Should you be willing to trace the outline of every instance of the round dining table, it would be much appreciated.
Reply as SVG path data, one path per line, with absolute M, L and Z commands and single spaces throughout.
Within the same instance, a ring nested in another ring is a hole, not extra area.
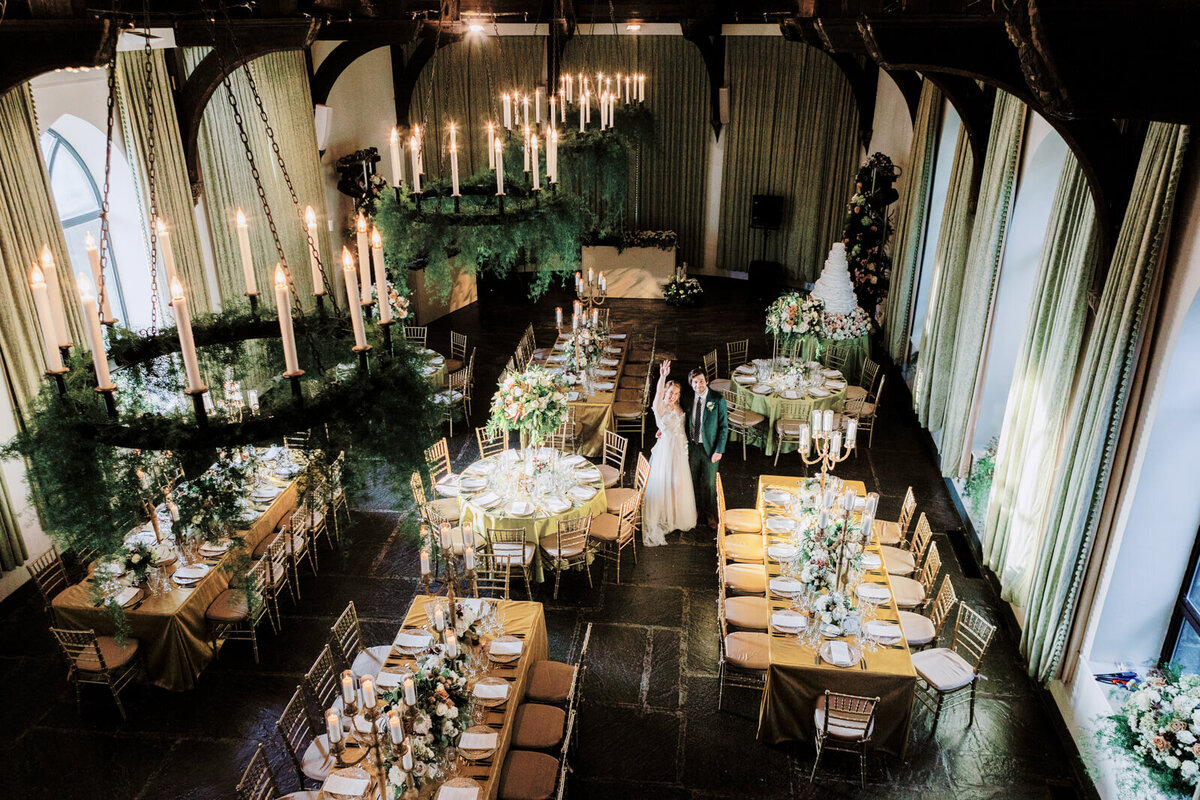
M 524 450 L 508 450 L 468 465 L 457 478 L 461 521 L 470 522 L 475 531 L 486 536 L 488 529 L 519 529 L 524 531 L 526 542 L 537 546 L 543 538 L 555 534 L 559 521 L 587 516 L 594 517 L 607 511 L 607 502 L 602 478 L 597 468 L 581 456 L 565 454 L 552 448 L 529 448 Z M 543 578 L 542 566 L 536 548 L 530 574 L 539 583 Z
M 735 370 L 731 382 L 737 401 L 747 408 L 766 417 L 767 432 L 764 449 L 765 455 L 774 455 L 776 446 L 776 424 L 780 418 L 785 403 L 803 400 L 812 402 L 812 410 L 842 410 L 847 395 L 847 382 L 838 370 L 825 370 L 817 366 L 810 371 L 814 378 L 807 383 L 803 380 L 786 378 L 781 366 L 786 367 L 786 359 L 777 359 L 773 368 L 770 359 L 758 359 Z M 794 442 L 783 445 L 784 454 L 796 450 Z

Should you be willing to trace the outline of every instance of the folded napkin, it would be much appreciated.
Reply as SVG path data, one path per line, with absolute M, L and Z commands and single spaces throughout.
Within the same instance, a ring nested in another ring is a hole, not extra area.
M 758 384 L 752 387 L 752 391 L 757 394 L 768 394 L 772 392 L 772 387 L 768 384 Z
M 740 366 L 734 371 L 741 373 L 754 373 L 756 370 L 755 366 L 751 364 L 744 364 Z
M 807 618 L 802 614 L 793 610 L 785 609 L 774 612 L 771 616 L 770 623 L 773 628 L 784 631 L 795 631 L 803 629 L 807 626 Z
M 183 567 L 175 571 L 172 577 L 178 581 L 189 581 L 198 580 L 204 577 L 208 573 L 210 568 L 206 565 L 193 565 L 191 566 Z
M 600 369 L 595 371 L 596 377 L 614 377 L 617 375 L 617 371 L 612 369 Z
M 779 516 L 769 516 L 766 521 L 766 527 L 769 532 L 782 533 L 792 532 L 796 529 L 797 525 L 796 521 L 790 518 Z
M 566 466 L 579 466 L 587 463 L 586 458 L 581 455 L 575 454 L 564 457 L 561 461 L 561 463 Z
M 844 380 L 827 379 L 825 382 L 825 387 L 834 390 L 839 390 L 845 388 L 847 384 Z
M 842 377 L 841 371 L 836 369 L 826 369 L 822 371 L 822 375 L 828 378 L 838 378 Z
M 435 374 L 440 368 L 436 366 L 430 365 L 422 368 L 423 375 L 429 376 Z
M 413 649 L 425 647 L 429 644 L 432 638 L 428 632 L 422 631 L 402 631 L 395 637 L 394 644 L 395 646 L 408 649 Z
M 777 561 L 790 560 L 798 555 L 798 548 L 794 545 L 783 543 L 777 543 L 768 546 L 767 553 L 770 558 Z
M 572 505 L 569 501 L 561 497 L 547 497 L 542 504 L 545 509 L 550 512 L 555 514 L 564 512 L 570 509 Z
M 448 474 L 437 480 L 437 485 L 442 486 L 455 486 L 459 484 L 460 480 L 460 476 L 453 474 Z
M 627 338 L 627 333 L 612 333 L 607 337 L 612 340 L 623 340 Z
M 834 640 L 829 643 L 829 654 L 833 664 L 840 666 L 847 666 L 852 665 L 853 661 L 849 647 L 845 642 Z
M 473 501 L 475 505 L 485 509 L 493 507 L 499 503 L 501 499 L 499 496 L 492 492 L 486 492 L 476 496 Z
M 826 389 L 819 387 L 809 387 L 808 392 L 811 396 L 816 397 L 825 397 L 829 396 L 830 392 Z
M 600 364 L 606 366 L 615 366 L 619 364 L 619 359 L 607 358 L 600 358 Z
M 763 498 L 766 502 L 778 505 L 784 505 L 790 502 L 793 498 L 791 493 L 781 489 L 766 489 L 763 493 Z
M 367 789 L 370 783 L 369 778 L 359 778 L 333 773 L 327 777 L 323 784 L 322 789 L 324 793 L 358 797 L 362 795 Z
M 609 391 L 613 390 L 614 386 L 613 382 L 601 382 L 595 384 L 595 391 Z
M 132 603 L 139 594 L 141 590 L 135 586 L 130 586 L 125 588 L 113 598 L 122 608 Z
M 460 481 L 459 485 L 461 490 L 470 491 L 477 491 L 483 489 L 486 485 L 486 479 L 479 477 L 473 478 L 466 478 Z
M 546 360 L 552 363 L 561 363 L 566 361 L 568 357 L 566 354 L 554 354 L 549 356 Z
M 490 700 L 500 700 L 505 699 L 508 695 L 508 684 L 477 683 L 473 690 L 473 695 L 481 699 Z
M 522 640 L 514 638 L 510 640 L 498 639 L 493 641 L 490 646 L 490 652 L 494 655 L 506 656 L 519 655 L 522 651 Z
M 778 576 L 770 580 L 769 586 L 775 593 L 783 595 L 789 595 L 801 592 L 804 588 L 803 584 L 795 578 L 788 576 Z
M 445 785 L 440 786 L 437 796 L 438 800 L 474 800 L 478 797 L 479 787 L 460 787 Z
M 862 562 L 864 567 L 871 570 L 879 568 L 882 564 L 882 560 L 880 556 L 874 553 L 866 552 L 862 556 Z
M 514 516 L 525 516 L 533 512 L 533 508 L 530 503 L 523 501 L 514 501 L 509 504 L 506 510 Z
M 473 750 L 478 751 L 493 750 L 497 747 L 498 739 L 497 733 L 493 732 L 489 733 L 464 732 L 461 736 L 458 745 L 460 750 Z
M 588 465 L 588 466 L 576 469 L 575 474 L 576 479 L 580 481 L 587 481 L 598 480 L 601 476 L 598 468 L 592 465 Z
M 444 364 L 445 360 L 443 356 L 439 355 L 435 355 L 427 359 L 431 365 L 440 365 Z
M 385 671 L 381 671 L 376 675 L 375 685 L 379 688 L 394 688 L 400 686 L 406 673 L 389 672 Z
M 784 399 L 799 399 L 800 395 L 796 390 L 789 389 L 782 392 L 781 395 Z
M 459 495 L 459 487 L 457 484 L 439 483 L 434 486 L 436 493 L 444 497 L 455 497 Z
M 734 375 L 734 381 L 739 384 L 746 385 L 756 383 L 757 379 L 755 375 L 752 374 L 748 375 Z
M 900 626 L 894 623 L 890 623 L 877 620 L 873 620 L 867 623 L 867 632 L 881 640 L 899 640 L 902 636 L 902 632 Z
M 227 552 L 231 545 L 231 542 L 223 542 L 215 544 L 207 543 L 200 547 L 200 552 L 205 555 L 219 555 Z
M 463 470 L 463 475 L 485 475 L 490 474 L 494 467 L 492 463 L 488 461 L 479 461 L 470 465 Z
M 623 351 L 621 347 L 613 346 L 608 346 L 604 348 L 604 352 L 611 354 L 619 354 Z
M 568 402 L 575 402 L 581 399 L 581 393 L 577 391 L 571 391 L 567 393 L 567 398 Z
M 887 587 L 876 583 L 861 583 L 856 591 L 859 597 L 865 600 L 879 603 L 886 602 L 891 599 L 891 594 Z
M 592 499 L 597 494 L 596 489 L 584 486 L 576 486 L 568 490 L 568 495 L 574 499 L 582 501 L 587 501 Z

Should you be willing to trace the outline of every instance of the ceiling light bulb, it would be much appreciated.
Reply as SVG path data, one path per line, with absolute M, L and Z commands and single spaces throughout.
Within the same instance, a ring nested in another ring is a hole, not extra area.
M 641 30 L 641 23 L 633 22 L 627 24 L 626 30 L 630 32 L 636 32 Z

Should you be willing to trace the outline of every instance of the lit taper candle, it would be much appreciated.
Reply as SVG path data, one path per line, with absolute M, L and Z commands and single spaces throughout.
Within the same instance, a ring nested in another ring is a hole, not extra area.
M 373 226 L 371 233 L 371 241 L 372 257 L 376 266 L 376 291 L 379 307 L 379 323 L 391 323 L 392 317 L 388 296 L 386 271 L 384 267 L 384 255 L 382 239 L 378 229 Z
M 244 277 L 246 296 L 254 296 L 258 294 L 252 258 L 248 229 L 247 219 L 242 209 L 238 208 L 236 212 L 236 222 L 237 238 Z
M 355 349 L 361 351 L 367 348 L 361 304 L 359 297 L 359 287 L 353 257 L 347 247 L 343 247 L 342 260 L 344 280 L 346 285 L 347 301 L 355 339 Z
M 76 280 L 86 329 L 97 379 L 97 388 L 101 390 L 110 390 L 115 388 L 111 380 L 107 355 L 104 344 L 94 285 L 84 272 L 79 272 Z
M 30 275 L 30 283 L 42 336 L 47 367 L 47 371 L 51 373 L 61 373 L 66 371 L 63 364 L 54 327 L 53 316 L 49 296 L 49 292 L 44 272 L 38 264 L 34 263 Z
M 370 265 L 369 242 L 367 223 L 364 215 L 360 210 L 356 219 L 356 240 L 359 272 L 360 278 L 357 284 L 362 287 L 369 287 L 371 283 L 370 274 Z M 358 302 L 362 304 L 369 304 L 369 293 L 365 292 Z
M 48 289 L 55 342 L 59 348 L 68 348 L 73 345 L 67 326 L 63 299 L 58 278 L 57 265 L 48 245 L 43 245 L 40 255 L 42 267 Z
M 176 279 L 178 277 L 169 231 L 164 220 L 161 217 L 156 219 L 155 224 L 159 249 L 162 258 L 162 262 L 167 270 L 168 281 Z
M 277 263 L 274 276 L 276 302 L 286 369 L 284 376 L 289 377 L 297 376 L 303 373 L 299 368 L 291 308 L 291 301 L 286 274 L 281 263 Z
M 317 252 L 319 241 L 316 216 L 311 204 L 305 208 L 305 217 L 307 233 L 311 243 L 308 248 L 312 278 L 313 292 L 314 296 L 321 296 L 325 294 L 326 290 Z
M 503 152 L 501 139 L 497 137 L 494 143 L 496 180 L 497 188 L 497 195 L 504 195 L 504 177 Z
M 200 374 L 187 300 L 182 283 L 176 277 L 171 279 L 172 306 L 176 322 L 181 351 L 187 377 L 187 388 L 189 393 L 198 394 L 205 390 Z
M 99 250 L 89 231 L 85 236 L 85 247 L 93 274 L 92 278 L 97 291 L 105 284 L 101 267 Z M 101 305 L 103 323 L 108 324 L 115 322 L 111 309 L 110 298 L 110 291 L 105 290 L 103 294 L 103 299 Z
M 400 152 L 400 135 L 397 127 L 393 127 L 390 132 L 389 141 L 390 158 L 392 178 L 392 187 L 399 187 L 403 181 L 403 167 Z

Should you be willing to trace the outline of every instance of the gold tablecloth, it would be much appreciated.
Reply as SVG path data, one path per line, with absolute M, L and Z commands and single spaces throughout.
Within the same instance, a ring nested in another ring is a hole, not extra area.
M 516 711 L 525 694 L 531 665 L 548 657 L 548 639 L 542 603 L 519 601 L 497 601 L 497 612 L 503 614 L 504 633 L 523 639 L 524 643 L 520 658 L 512 664 L 493 664 L 489 677 L 500 677 L 510 682 L 509 700 L 502 707 L 486 711 L 483 723 L 499 732 L 497 750 L 488 764 L 467 763 L 460 767 L 459 774 L 474 779 L 484 786 L 479 800 L 494 800 L 498 795 L 501 771 L 511 742 Z M 404 620 L 403 627 L 425 627 L 430 622 L 425 608 L 430 598 L 421 594 L 415 599 Z M 382 667 L 386 671 L 400 671 L 413 665 L 412 657 L 393 649 Z M 436 787 L 426 787 L 421 796 L 435 796 Z
M 916 682 L 911 656 L 904 642 L 891 646 L 880 644 L 875 651 L 864 653 L 863 663 L 844 668 L 825 663 L 812 648 L 800 642 L 796 636 L 777 633 L 772 630 L 769 634 L 769 664 L 760 712 L 758 739 L 773 744 L 789 740 L 811 741 L 815 734 L 814 709 L 816 700 L 828 690 L 880 699 L 875 718 L 874 748 L 903 757 L 908 741 Z M 758 508 L 763 510 L 762 491 L 770 487 L 796 488 L 802 479 L 796 476 L 760 476 Z M 767 558 L 765 564 L 771 613 L 778 609 L 790 607 L 790 601 L 771 595 L 769 588 L 770 579 L 780 574 L 780 564 Z M 878 607 L 876 619 L 901 624 L 896 607 L 893 602 Z M 867 573 L 865 580 L 891 586 L 885 565 Z M 863 497 L 866 493 L 864 484 L 857 481 L 846 481 Z M 777 538 L 764 530 L 764 551 Z M 879 545 L 873 542 L 866 550 L 879 554 Z
M 168 690 L 181 691 L 193 688 L 197 677 L 213 657 L 205 614 L 209 605 L 229 584 L 229 576 L 219 563 L 195 587 L 174 586 L 172 592 L 149 596 L 138 606 L 124 612 L 130 628 L 129 636 L 138 639 L 148 678 L 155 685 Z M 91 584 L 85 581 L 69 587 L 55 597 L 52 604 L 57 624 L 66 628 L 93 629 L 99 635 L 115 635 L 115 624 L 108 609 L 93 604 Z M 249 528 L 241 533 L 244 548 L 251 550 L 297 507 L 298 484 L 294 479 Z M 235 556 L 231 552 L 222 559 L 222 564 Z
M 582 427 L 578 438 L 577 452 L 587 457 L 599 456 L 603 454 L 605 433 L 613 423 L 612 408 L 629 351 L 628 345 L 629 339 L 627 335 L 624 339 L 610 340 L 606 346 L 620 348 L 620 354 L 605 353 L 604 358 L 616 358 L 619 363 L 614 366 L 605 366 L 601 368 L 615 371 L 617 376 L 610 378 L 603 378 L 599 381 L 612 381 L 613 391 L 599 391 L 585 398 L 575 401 L 570 404 L 575 410 L 575 419 Z M 535 363 L 550 368 L 561 366 L 544 358 Z
M 765 455 L 773 455 L 775 451 L 776 426 L 781 414 L 783 403 L 792 401 L 786 400 L 778 394 L 761 395 L 751 391 L 751 385 L 742 385 L 733 380 L 732 384 L 738 401 L 753 411 L 767 417 L 767 439 L 764 449 Z M 813 408 L 821 410 L 830 409 L 841 412 L 848 389 L 842 388 L 823 398 L 813 398 Z M 793 452 L 797 449 L 795 443 L 789 443 L 784 446 L 783 453 Z M 736 435 L 731 433 L 731 439 L 737 441 Z
M 576 502 L 570 510 L 555 514 L 539 510 L 529 517 L 513 517 L 505 515 L 506 501 L 491 509 L 481 509 L 473 501 L 474 496 L 460 497 L 460 521 L 471 523 L 474 531 L 486 536 L 486 528 L 522 528 L 525 532 L 525 540 L 536 546 L 542 538 L 556 532 L 559 520 L 575 519 L 584 516 L 594 517 L 607 511 L 607 500 L 603 487 L 597 484 L 590 484 L 598 489 L 590 501 Z M 532 569 L 532 578 L 541 583 L 544 577 L 539 549 L 535 553 Z M 518 460 L 510 466 L 514 469 L 520 469 L 523 463 Z
M 443 359 L 436 365 L 436 369 L 426 374 L 427 378 L 432 385 L 436 387 L 442 387 L 446 385 L 448 375 L 445 358 L 435 351 L 427 348 L 422 353 L 427 362 L 427 366 L 431 367 L 435 366 L 433 362 L 434 357 Z

